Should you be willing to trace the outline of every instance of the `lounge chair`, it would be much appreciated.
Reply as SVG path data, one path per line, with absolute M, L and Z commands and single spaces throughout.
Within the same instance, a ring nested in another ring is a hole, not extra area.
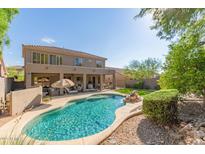
M 74 94 L 78 93 L 78 90 L 71 90 L 68 88 L 64 88 L 67 94 Z
M 52 96 L 58 96 L 60 92 L 59 91 L 58 89 L 53 88 L 49 88 L 49 95 Z
M 91 83 L 88 84 L 88 89 L 93 89 L 93 84 Z
M 88 92 L 94 92 L 98 90 L 93 88 L 91 89 L 86 89 L 83 91 Z
M 78 87 L 77 85 L 77 88 L 78 92 L 82 92 L 83 91 L 83 87 L 79 85 Z

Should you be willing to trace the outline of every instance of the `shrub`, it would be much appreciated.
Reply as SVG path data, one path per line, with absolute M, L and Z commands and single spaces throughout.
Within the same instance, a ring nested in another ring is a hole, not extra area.
M 134 84 L 134 88 L 139 89 L 143 89 L 144 82 L 143 81 L 139 81 Z
M 177 108 L 178 94 L 179 94 L 178 90 L 174 89 L 170 89 L 166 90 L 159 90 L 144 96 L 143 103 L 143 112 L 148 118 L 152 119 L 157 122 L 161 124 L 175 123 L 177 120 Z

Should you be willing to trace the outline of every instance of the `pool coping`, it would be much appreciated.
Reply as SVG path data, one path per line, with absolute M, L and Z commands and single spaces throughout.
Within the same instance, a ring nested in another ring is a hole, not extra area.
M 126 96 L 126 95 L 116 92 L 112 91 L 108 91 L 104 92 L 98 92 L 86 94 L 78 95 L 73 95 L 75 96 L 70 95 L 67 97 L 62 97 L 52 99 L 49 103 L 38 107 L 21 115 L 2 126 L 0 128 L 0 138 L 6 138 L 7 136 L 15 138 L 16 137 L 23 136 L 19 134 L 21 134 L 22 130 L 26 124 L 38 116 L 44 113 L 60 108 L 64 107 L 69 102 L 76 100 L 82 99 L 88 97 L 99 94 L 113 94 L 117 95 Z M 71 145 L 75 144 L 79 145 L 95 145 L 100 143 L 112 134 L 121 123 L 127 119 L 135 115 L 138 115 L 142 113 L 140 109 L 138 109 L 142 104 L 142 100 L 141 102 L 135 103 L 127 103 L 123 106 L 117 109 L 115 112 L 116 117 L 113 123 L 107 128 L 100 132 L 93 135 L 71 140 L 57 141 L 45 141 L 35 140 L 34 144 L 50 144 L 52 145 L 57 144 L 62 145 L 67 144 Z M 28 136 L 26 137 L 30 140 L 34 140 L 34 139 L 28 137 Z

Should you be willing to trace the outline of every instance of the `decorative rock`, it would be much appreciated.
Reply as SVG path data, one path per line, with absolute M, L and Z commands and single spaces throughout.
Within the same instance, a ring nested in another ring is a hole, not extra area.
M 184 122 L 181 122 L 180 124 L 180 128 L 181 126 L 182 128 L 186 126 L 188 124 Z
M 204 138 L 205 137 L 205 133 L 202 131 L 200 130 L 195 132 L 195 137 L 198 138 Z
M 195 145 L 201 145 L 205 144 L 205 142 L 204 141 L 200 139 L 196 139 L 193 143 Z
M 188 124 L 178 131 L 181 133 L 183 133 L 183 132 L 192 130 L 193 127 L 192 124 L 188 123 L 190 124 Z
M 194 140 L 194 139 L 188 136 L 187 136 L 185 140 L 186 144 L 192 144 Z
M 205 127 L 201 127 L 198 129 L 205 132 Z
M 167 130 L 171 129 L 168 127 L 170 126 L 168 126 L 163 127 Z
M 174 137 L 175 140 L 181 140 L 183 137 L 183 135 L 177 134 L 175 134 Z
M 112 144 L 116 144 L 116 141 L 114 139 L 110 139 L 109 142 Z
M 195 131 L 187 131 L 187 133 L 186 134 L 191 137 L 195 138 L 195 133 L 196 135 Z
M 182 145 L 186 144 L 182 141 L 181 141 L 177 144 Z
M 205 127 L 205 122 L 201 122 L 203 123 L 200 123 L 199 127 Z
M 126 97 L 123 101 L 127 103 L 135 103 L 141 101 L 141 99 L 139 95 L 136 91 L 133 91 L 130 95 L 126 96 Z

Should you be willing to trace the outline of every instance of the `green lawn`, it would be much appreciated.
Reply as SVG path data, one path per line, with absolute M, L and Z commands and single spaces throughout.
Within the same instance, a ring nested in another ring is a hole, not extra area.
M 142 96 L 150 93 L 155 91 L 155 90 L 141 89 L 125 88 L 116 90 L 115 91 L 125 94 L 129 94 L 134 90 L 136 90 L 140 96 Z
M 22 68 L 22 70 L 18 70 L 14 67 L 10 66 L 12 67 L 7 67 L 8 75 L 8 77 L 12 77 L 17 76 L 17 81 L 24 81 L 24 72 Z

